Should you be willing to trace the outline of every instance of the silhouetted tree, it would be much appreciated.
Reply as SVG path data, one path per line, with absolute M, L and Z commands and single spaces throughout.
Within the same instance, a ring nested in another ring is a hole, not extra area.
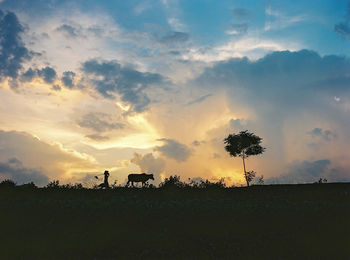
M 248 183 L 248 187 L 251 182 L 252 182 L 256 175 L 256 172 L 254 171 L 247 171 L 245 177 L 246 175 L 246 180 Z
M 252 175 L 247 173 L 250 173 L 246 171 L 245 162 L 246 158 L 252 155 L 258 155 L 264 152 L 265 148 L 260 145 L 262 138 L 251 133 L 246 130 L 241 132 L 238 134 L 229 134 L 229 136 L 224 139 L 225 148 L 228 153 L 233 157 L 237 157 L 237 156 L 241 157 L 243 161 L 244 175 L 248 187 L 251 180 Z

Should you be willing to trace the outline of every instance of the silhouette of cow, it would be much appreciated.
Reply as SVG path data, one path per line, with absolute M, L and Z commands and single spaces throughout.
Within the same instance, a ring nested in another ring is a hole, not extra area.
M 149 174 L 143 173 L 141 174 L 129 174 L 128 177 L 128 181 L 126 185 L 128 186 L 131 181 L 131 185 L 134 186 L 134 182 L 141 182 L 143 187 L 149 179 L 155 180 L 153 174 Z

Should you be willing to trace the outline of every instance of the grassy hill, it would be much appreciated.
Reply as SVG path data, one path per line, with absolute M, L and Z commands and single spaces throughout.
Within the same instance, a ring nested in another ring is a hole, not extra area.
M 109 190 L 104 190 L 57 188 L 32 188 L 24 187 L 0 188 L 0 237 L 1 259 L 39 259 L 86 259 L 163 258 L 218 259 L 348 259 L 350 254 L 350 184 L 341 183 L 294 185 L 269 185 L 235 188 L 175 188 L 177 187 L 134 189 L 121 187 Z

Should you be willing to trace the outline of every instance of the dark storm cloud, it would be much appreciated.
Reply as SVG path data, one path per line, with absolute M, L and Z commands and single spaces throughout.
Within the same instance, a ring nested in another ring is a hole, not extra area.
M 91 129 L 97 132 L 104 132 L 109 130 L 118 129 L 124 128 L 125 125 L 121 123 L 114 123 L 109 115 L 104 113 L 87 113 L 89 114 L 85 114 L 82 118 L 77 121 L 77 124 L 81 127 Z
M 228 89 L 233 99 L 239 89 L 243 91 L 247 96 L 245 102 L 249 103 L 253 103 L 254 107 L 264 106 L 265 111 L 269 106 L 265 106 L 267 101 L 271 102 L 270 108 L 277 114 L 288 112 L 293 109 L 315 105 L 315 102 L 320 102 L 316 98 L 320 93 L 332 95 L 336 91 L 341 94 L 349 95 L 348 86 L 349 79 L 348 72 L 350 69 L 350 59 L 334 55 L 322 57 L 315 52 L 306 50 L 296 52 L 284 51 L 270 54 L 256 61 L 251 61 L 246 58 L 236 58 L 226 61 L 220 62 L 211 68 L 206 69 L 203 73 L 197 80 L 197 84 L 204 86 Z M 336 79 L 337 84 L 328 84 Z M 315 90 L 320 91 L 315 95 Z
M 313 137 L 320 138 L 323 140 L 328 141 L 334 140 L 336 138 L 336 134 L 329 130 L 324 130 L 321 128 L 315 128 L 311 131 L 307 133 Z
M 37 76 L 37 72 L 31 68 L 28 69 L 28 70 L 21 74 L 20 79 L 23 82 L 30 82 Z
M 169 158 L 174 159 L 179 162 L 181 162 L 185 161 L 189 158 L 191 154 L 191 150 L 185 145 L 180 143 L 175 140 L 171 139 L 161 138 L 163 139 L 159 139 L 159 141 L 163 141 L 165 145 L 155 147 L 154 150 L 159 152 L 165 156 Z
M 24 167 L 21 161 L 16 158 L 12 158 L 5 162 L 0 162 L 0 176 L 1 176 L 3 180 L 4 178 L 13 180 L 14 181 L 18 184 L 33 182 L 38 185 L 42 186 L 48 183 L 49 180 L 48 177 L 43 174 L 40 170 L 28 168 Z
M 20 77 L 20 81 L 23 82 L 30 82 L 37 78 L 41 78 L 45 83 L 52 84 L 55 80 L 57 76 L 57 74 L 55 70 L 51 67 L 47 66 L 41 69 L 36 69 L 30 68 L 26 71 L 21 74 Z M 56 88 L 54 85 L 53 89 L 55 90 L 59 90 L 56 84 Z
M 349 26 L 350 18 L 350 2 L 347 7 L 346 13 L 342 22 L 335 24 L 334 29 L 335 32 L 337 33 L 344 39 L 348 38 L 350 35 L 350 24 Z
M 81 69 L 90 82 L 99 93 L 104 97 L 113 99 L 118 95 L 120 96 L 122 101 L 129 103 L 131 106 L 131 110 L 135 112 L 141 112 L 147 109 L 151 101 L 145 91 L 150 85 L 160 83 L 164 81 L 163 77 L 159 74 L 138 71 L 132 68 L 123 67 L 118 63 L 114 61 L 104 61 L 100 62 L 93 59 L 83 63 Z
M 21 38 L 21 34 L 24 32 L 24 28 L 20 23 L 17 17 L 14 13 L 10 12 L 5 13 L 0 10 L 0 80 L 4 80 L 7 76 L 13 79 L 17 79 L 19 72 L 22 68 L 23 63 L 31 58 L 32 54 L 25 46 Z
M 57 76 L 57 75 L 56 71 L 52 68 L 48 66 L 46 66 L 46 67 L 36 71 L 39 77 L 43 79 L 46 83 L 50 84 L 53 83 Z
M 62 76 L 61 80 L 64 86 L 68 87 L 69 88 L 73 88 L 74 86 L 74 79 L 76 74 L 74 72 L 70 71 L 65 71 L 67 72 L 63 72 L 63 76 Z

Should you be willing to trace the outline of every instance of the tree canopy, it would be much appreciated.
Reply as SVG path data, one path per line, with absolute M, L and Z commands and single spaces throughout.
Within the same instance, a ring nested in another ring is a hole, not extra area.
M 224 139 L 225 147 L 226 151 L 233 157 L 237 157 L 237 156 L 246 158 L 252 155 L 256 155 L 260 154 L 264 152 L 265 148 L 260 145 L 262 141 L 262 138 L 252 133 L 248 132 L 248 130 L 244 130 L 246 131 L 242 131 L 238 134 L 229 134 L 229 136 L 228 137 Z

